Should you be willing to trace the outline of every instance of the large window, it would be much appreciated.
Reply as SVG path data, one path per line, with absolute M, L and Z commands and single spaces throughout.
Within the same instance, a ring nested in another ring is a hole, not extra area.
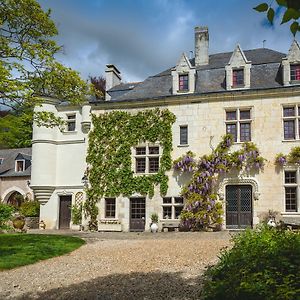
M 226 111 L 226 133 L 230 133 L 233 137 L 235 142 L 244 142 L 251 141 L 251 110 L 249 109 L 231 109 Z
M 114 198 L 105 198 L 105 218 L 115 218 L 116 214 L 116 199 Z
M 234 69 L 232 75 L 232 86 L 235 87 L 244 86 L 244 69 Z
M 289 106 L 283 107 L 283 127 L 284 139 L 287 140 L 299 139 L 300 137 L 300 105 L 291 105 L 293 106 Z
M 135 172 L 138 173 L 157 173 L 159 169 L 159 158 L 160 150 L 159 146 L 153 145 L 149 145 L 145 146 L 135 147 Z
M 298 203 L 298 188 L 299 184 L 298 175 L 299 175 L 298 171 L 294 170 L 290 171 L 289 169 L 289 171 L 285 171 L 284 176 L 285 199 L 285 211 L 288 212 L 297 212 L 298 208 L 297 201 Z
M 300 64 L 293 64 L 295 65 L 290 65 L 290 80 L 293 81 L 300 81 Z
M 179 219 L 181 212 L 184 206 L 183 199 L 182 197 L 164 197 L 163 199 L 163 203 L 162 207 L 163 211 L 163 219 Z
M 182 74 L 184 75 L 179 75 L 179 91 L 187 91 L 189 88 L 189 75 L 187 74 Z
M 184 126 L 180 126 L 180 145 L 187 145 L 188 143 L 188 126 L 186 125 L 182 125 Z

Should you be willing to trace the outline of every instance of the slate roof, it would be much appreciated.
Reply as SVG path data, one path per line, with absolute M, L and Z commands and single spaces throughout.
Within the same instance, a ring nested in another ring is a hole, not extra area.
M 30 148 L 19 148 L 15 149 L 0 149 L 0 160 L 2 157 L 3 161 L 0 165 L 0 177 L 15 177 L 30 176 L 31 174 L 31 161 L 32 149 Z M 25 161 L 25 170 L 22 172 L 15 172 L 15 160 L 18 159 L 24 159 Z
M 243 51 L 247 59 L 252 64 L 250 78 L 251 85 L 249 89 L 277 88 L 282 86 L 281 65 L 282 58 L 287 56 L 286 54 L 265 48 L 256 49 Z M 145 81 L 138 83 L 121 84 L 108 91 L 112 98 L 111 101 L 138 100 L 142 100 L 146 98 L 158 98 L 172 95 L 172 80 L 171 71 L 173 67 L 156 75 L 148 77 Z M 226 91 L 225 82 L 225 66 L 228 64 L 233 52 L 214 54 L 209 56 L 209 64 L 205 66 L 197 67 L 196 80 L 196 86 L 195 93 L 202 94 L 214 92 L 222 92 Z M 194 59 L 190 59 L 191 64 L 194 65 Z

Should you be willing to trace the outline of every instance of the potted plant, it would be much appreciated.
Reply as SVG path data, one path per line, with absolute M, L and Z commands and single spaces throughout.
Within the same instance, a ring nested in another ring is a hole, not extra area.
M 25 223 L 28 228 L 33 229 L 38 229 L 39 227 L 39 219 L 40 207 L 40 203 L 36 200 L 32 201 L 26 201 L 22 203 L 19 210 L 21 215 L 23 215 L 25 218 Z
M 150 219 L 151 217 L 151 221 L 150 228 L 152 233 L 156 233 L 158 230 L 158 214 L 156 213 L 152 213 Z

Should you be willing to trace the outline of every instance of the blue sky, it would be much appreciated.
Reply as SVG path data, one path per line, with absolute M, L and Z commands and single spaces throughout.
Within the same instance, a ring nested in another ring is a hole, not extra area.
M 182 52 L 188 53 L 194 49 L 194 26 L 209 26 L 209 54 L 232 51 L 238 42 L 244 50 L 262 47 L 262 41 L 266 40 L 265 47 L 287 53 L 293 39 L 288 26 L 279 26 L 278 21 L 274 27 L 267 25 L 264 14 L 257 13 L 251 8 L 264 1 L 260 0 L 103 0 L 38 0 L 44 9 L 51 8 L 52 16 L 59 30 L 58 43 L 64 46 L 64 51 L 57 57 L 60 61 L 78 71 L 83 77 L 103 75 L 107 64 L 114 64 L 118 67 L 122 74 L 123 81 L 139 81 L 175 65 Z

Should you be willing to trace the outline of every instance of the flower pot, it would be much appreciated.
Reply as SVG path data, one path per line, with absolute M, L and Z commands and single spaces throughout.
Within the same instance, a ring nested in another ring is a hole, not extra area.
M 16 217 L 12 222 L 13 222 L 13 227 L 16 229 L 22 230 L 24 227 L 25 223 L 25 219 L 20 217 Z
M 150 227 L 152 233 L 154 233 L 158 232 L 158 227 L 157 223 L 152 223 Z

